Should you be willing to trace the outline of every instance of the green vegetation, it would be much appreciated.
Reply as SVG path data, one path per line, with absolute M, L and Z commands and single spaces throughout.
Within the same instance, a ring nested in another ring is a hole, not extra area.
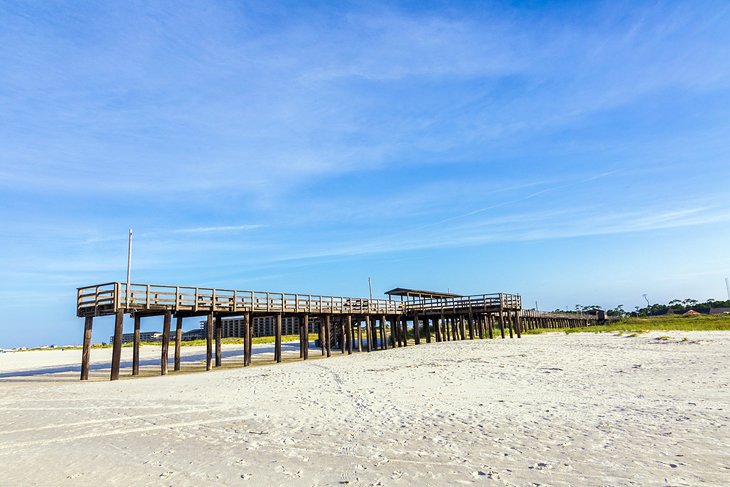
M 548 332 L 561 331 L 567 334 L 579 332 L 616 332 L 620 336 L 625 333 L 637 334 L 652 331 L 730 331 L 730 316 L 726 315 L 670 315 L 634 318 L 624 318 L 616 322 L 598 326 L 558 329 L 539 329 L 526 331 L 527 334 L 538 334 Z
M 730 300 L 722 301 L 712 299 L 708 299 L 702 302 L 691 298 L 681 299 L 673 299 L 667 304 L 649 304 L 647 299 L 647 306 L 642 308 L 637 305 L 633 311 L 628 311 L 623 309 L 623 305 L 618 305 L 614 308 L 606 310 L 607 316 L 618 317 L 637 317 L 660 316 L 668 314 L 683 314 L 689 311 L 695 311 L 706 315 L 713 308 L 730 308 Z M 574 309 L 556 309 L 555 312 L 566 313 L 587 313 L 597 309 L 604 309 L 600 306 L 596 305 L 583 306 L 585 305 L 576 304 Z

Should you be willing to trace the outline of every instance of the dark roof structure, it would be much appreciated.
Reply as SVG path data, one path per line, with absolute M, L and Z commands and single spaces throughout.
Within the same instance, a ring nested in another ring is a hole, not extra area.
M 714 315 L 730 314 L 730 308 L 728 307 L 722 307 L 718 308 L 710 308 L 709 313 L 709 314 Z
M 396 288 L 389 291 L 385 292 L 386 295 L 393 296 L 415 297 L 424 298 L 447 298 L 462 297 L 462 295 L 452 293 L 444 292 L 431 291 L 410 289 L 406 288 Z

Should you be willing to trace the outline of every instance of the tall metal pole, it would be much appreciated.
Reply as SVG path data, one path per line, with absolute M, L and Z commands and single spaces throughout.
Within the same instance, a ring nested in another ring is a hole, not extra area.
M 370 298 L 368 309 L 371 309 L 372 303 L 372 288 L 371 279 L 372 278 L 368 277 L 369 290 L 369 294 Z
M 126 293 L 126 307 L 129 308 L 130 302 L 130 292 L 131 270 L 132 243 L 132 228 L 131 225 L 129 230 L 128 245 L 128 255 L 127 270 Z
M 730 280 L 726 277 L 725 279 L 726 287 L 728 298 L 729 301 L 730 299 Z

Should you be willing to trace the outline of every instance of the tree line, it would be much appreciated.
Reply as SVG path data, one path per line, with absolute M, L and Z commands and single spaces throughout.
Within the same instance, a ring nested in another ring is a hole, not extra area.
M 623 305 L 618 305 L 613 308 L 605 310 L 607 315 L 618 317 L 628 317 L 655 316 L 667 314 L 682 314 L 691 310 L 701 313 L 709 313 L 711 308 L 730 308 L 730 300 L 721 301 L 712 299 L 708 299 L 703 302 L 690 298 L 684 299 L 674 299 L 665 304 L 651 304 L 644 307 L 636 306 L 633 311 L 625 310 Z M 596 310 L 604 310 L 603 306 L 597 305 L 576 305 L 574 309 L 556 309 L 555 312 L 566 313 L 590 313 Z

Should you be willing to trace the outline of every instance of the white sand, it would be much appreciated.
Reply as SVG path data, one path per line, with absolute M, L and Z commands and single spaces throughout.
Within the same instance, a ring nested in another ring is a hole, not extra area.
M 65 380 L 74 381 L 79 379 L 82 353 L 80 349 L 24 351 L 0 353 L 0 380 L 26 380 L 30 377 L 37 377 L 43 380 Z M 110 363 L 113 349 L 109 348 L 91 349 L 90 364 L 90 379 L 108 379 L 110 375 Z M 140 346 L 140 368 L 147 374 L 159 374 L 161 357 L 161 346 Z M 181 363 L 183 367 L 204 364 L 206 346 L 182 346 L 181 351 Z M 222 345 L 222 359 L 225 364 L 243 364 L 243 345 Z M 274 352 L 273 344 L 257 344 L 252 346 L 254 362 L 273 362 Z M 133 349 L 125 346 L 122 350 L 120 375 L 131 375 Z M 282 343 L 282 356 L 286 358 L 299 358 L 298 341 Z M 169 371 L 173 371 L 174 355 L 174 348 L 171 343 L 168 352 Z M 320 353 L 319 349 L 314 350 L 314 342 L 310 342 L 310 349 L 315 353 Z
M 458 484 L 559 485 L 730 485 L 730 358 L 730 332 L 668 332 L 630 338 L 601 334 L 553 334 L 510 340 L 452 342 L 311 361 L 108 382 L 57 381 L 59 374 L 0 380 L 0 485 L 214 485 L 454 485 Z M 33 369 L 32 356 L 47 362 L 50 352 L 27 352 L 26 367 Z M 673 336 L 668 342 L 657 338 L 662 334 Z M 3 357 L 0 366 L 8 367 L 9 357 Z

